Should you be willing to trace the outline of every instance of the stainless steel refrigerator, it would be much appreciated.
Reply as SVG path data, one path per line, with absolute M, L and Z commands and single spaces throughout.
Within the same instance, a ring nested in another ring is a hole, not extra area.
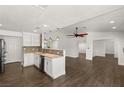
M 3 73 L 5 71 L 5 67 L 6 55 L 6 44 L 4 40 L 2 39 L 0 39 L 0 73 Z

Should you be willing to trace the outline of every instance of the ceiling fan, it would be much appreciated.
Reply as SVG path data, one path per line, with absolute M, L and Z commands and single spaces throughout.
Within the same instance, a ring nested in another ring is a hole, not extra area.
M 85 32 L 78 33 L 78 31 L 77 33 L 78 27 L 75 28 L 76 30 L 75 34 L 74 32 L 73 35 L 66 35 L 68 36 L 72 36 L 77 38 L 78 37 L 84 37 L 84 36 L 89 34 Z

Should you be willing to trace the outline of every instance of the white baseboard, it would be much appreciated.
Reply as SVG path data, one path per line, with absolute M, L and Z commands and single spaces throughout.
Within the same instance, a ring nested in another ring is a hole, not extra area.
M 9 62 L 5 62 L 5 64 L 12 63 L 21 62 L 23 61 L 7 61 Z
M 124 66 L 124 63 L 118 63 L 118 65 L 123 66 Z

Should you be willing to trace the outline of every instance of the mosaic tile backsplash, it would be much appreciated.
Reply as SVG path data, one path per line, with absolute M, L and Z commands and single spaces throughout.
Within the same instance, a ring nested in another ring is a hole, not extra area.
M 39 52 L 48 53 L 57 55 L 62 56 L 64 56 L 64 51 L 63 50 L 49 49 L 44 49 L 40 47 L 34 47 L 36 46 L 32 47 L 34 46 L 29 47 L 31 46 L 27 47 L 23 47 L 24 53 L 28 53 Z

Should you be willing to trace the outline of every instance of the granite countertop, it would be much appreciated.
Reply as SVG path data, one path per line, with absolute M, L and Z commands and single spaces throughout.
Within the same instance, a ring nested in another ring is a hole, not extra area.
M 36 52 L 33 53 L 37 55 L 43 55 L 41 56 L 47 57 L 51 59 L 53 59 L 61 57 L 63 57 L 58 55 L 48 53 Z

